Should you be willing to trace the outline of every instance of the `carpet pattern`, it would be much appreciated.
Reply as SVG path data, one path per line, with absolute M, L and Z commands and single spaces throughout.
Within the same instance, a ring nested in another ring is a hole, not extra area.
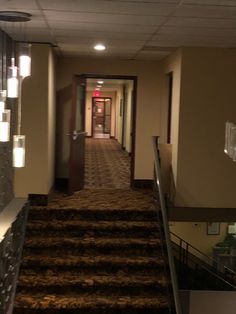
M 77 193 L 69 198 L 56 193 L 48 207 L 31 207 L 28 222 L 14 310 L 15 314 L 42 313 L 121 314 L 170 313 L 168 309 L 168 299 L 166 295 L 166 290 L 170 283 L 170 279 L 163 272 L 165 259 L 162 253 L 159 232 L 159 224 L 156 219 L 156 213 L 151 207 L 151 191 L 111 190 L 85 190 Z
M 102 139 L 86 138 L 85 163 L 85 188 L 88 189 L 102 188 L 107 189 L 125 189 L 130 187 L 130 158 L 128 155 L 128 153 L 121 149 L 120 144 L 116 140 L 112 139 Z

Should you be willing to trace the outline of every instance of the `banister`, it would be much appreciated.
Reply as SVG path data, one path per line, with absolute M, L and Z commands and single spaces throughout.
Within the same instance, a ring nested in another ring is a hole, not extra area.
M 180 246 L 180 247 L 184 248 L 183 247 L 182 243 L 185 243 L 187 246 L 192 248 L 192 249 L 212 262 L 212 264 L 215 263 L 228 271 L 234 275 L 236 279 L 236 272 L 231 269 L 223 264 L 219 262 L 215 259 L 213 257 L 209 256 L 206 254 L 202 252 L 198 249 L 180 237 L 173 232 L 170 231 L 170 235 L 175 237 L 179 240 Z
M 174 299 L 176 314 L 182 314 L 179 297 L 179 292 L 176 274 L 175 269 L 174 261 L 172 253 L 172 249 L 169 230 L 169 226 L 167 217 L 167 213 L 165 201 L 163 192 L 161 176 L 160 167 L 160 161 L 158 151 L 158 136 L 152 136 L 152 140 L 154 153 L 154 163 L 156 175 L 156 182 L 158 189 L 161 208 L 163 223 L 165 238 L 166 242 L 168 259 L 169 263 L 170 273 L 172 283 Z

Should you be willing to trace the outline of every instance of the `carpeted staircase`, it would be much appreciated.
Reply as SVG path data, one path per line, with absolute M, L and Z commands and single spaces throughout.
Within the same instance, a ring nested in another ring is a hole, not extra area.
M 34 207 L 30 209 L 21 267 L 15 303 L 14 314 L 40 313 L 117 314 L 136 314 L 140 313 L 159 314 L 169 313 L 167 288 L 170 284 L 170 280 L 165 276 L 164 267 L 164 258 L 162 252 L 159 235 L 159 226 L 156 219 L 156 212 L 151 209 L 87 209 Z

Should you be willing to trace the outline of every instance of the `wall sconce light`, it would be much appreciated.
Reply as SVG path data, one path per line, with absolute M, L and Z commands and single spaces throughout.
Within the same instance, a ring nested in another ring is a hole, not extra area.
M 18 67 L 15 66 L 15 58 L 12 58 L 11 61 L 11 65 L 12 66 L 8 67 L 8 71 L 7 88 L 7 97 L 12 98 L 17 98 L 18 96 L 19 75 L 19 71 Z
M 20 168 L 25 166 L 25 135 L 14 135 L 13 138 L 13 167 Z
M 9 110 L 5 110 L 5 109 L 1 112 L 0 113 L 0 142 L 8 142 L 10 138 L 10 115 L 11 111 Z

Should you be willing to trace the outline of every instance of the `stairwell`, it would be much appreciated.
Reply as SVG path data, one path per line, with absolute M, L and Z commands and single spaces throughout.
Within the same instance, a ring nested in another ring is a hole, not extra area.
M 123 313 L 129 314 L 140 313 L 160 314 L 171 313 L 168 289 L 170 285 L 170 280 L 164 270 L 165 257 L 163 257 L 156 213 L 154 209 L 88 209 L 53 207 L 32 207 L 29 212 L 29 217 L 15 302 L 14 313 L 87 313 L 104 313 L 108 314 Z

